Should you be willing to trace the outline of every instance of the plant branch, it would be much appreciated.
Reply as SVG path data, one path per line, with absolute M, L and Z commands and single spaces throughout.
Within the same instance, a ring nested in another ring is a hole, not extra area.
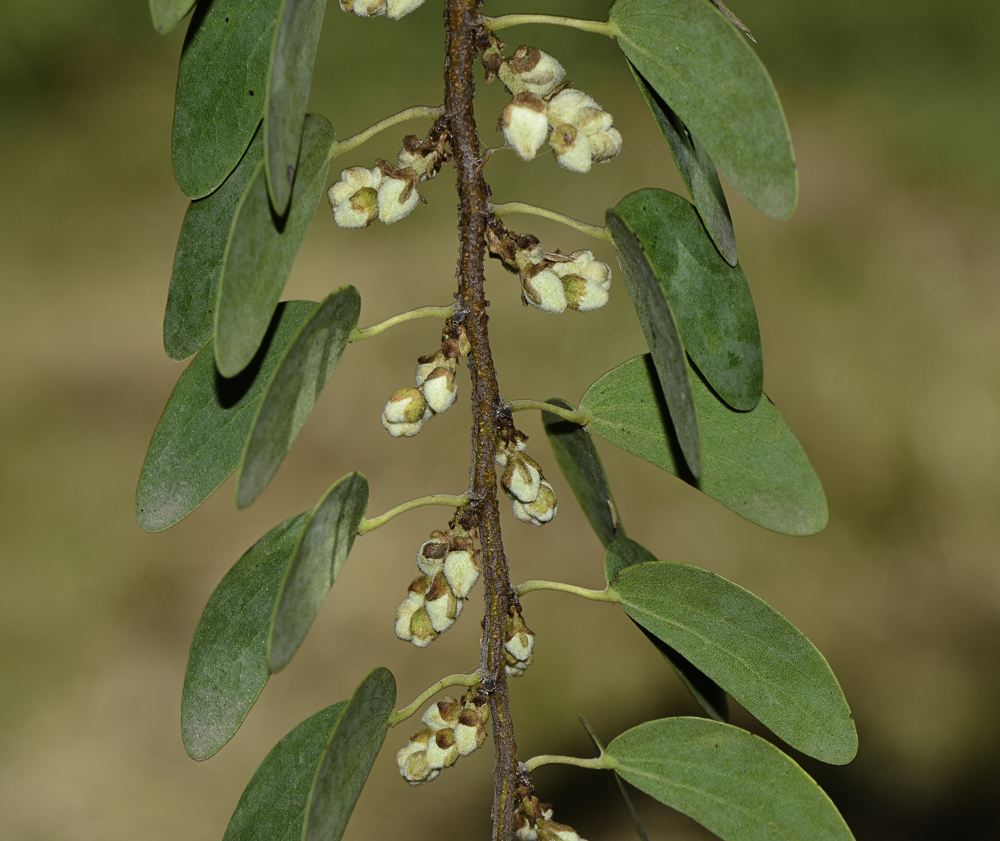
M 597 758 L 585 759 L 570 756 L 552 755 L 540 755 L 532 758 L 523 763 L 525 771 L 529 773 L 542 766 L 552 764 L 559 764 L 599 770 L 611 770 L 618 764 L 610 757 L 603 754 Z
M 584 410 L 571 410 L 546 402 L 527 399 L 523 400 L 508 401 L 512 412 L 517 412 L 531 410 L 538 410 L 551 413 L 569 422 L 582 426 L 588 425 L 592 419 L 591 414 Z
M 447 37 L 445 67 L 445 118 L 449 131 L 456 170 L 459 201 L 459 253 L 457 274 L 462 318 L 471 347 L 468 362 L 472 387 L 472 444 L 470 524 L 474 526 L 482 549 L 485 611 L 481 644 L 481 688 L 489 697 L 495 755 L 492 841 L 512 841 L 521 778 L 509 701 L 504 659 L 506 620 L 514 598 L 501 533 L 494 461 L 499 421 L 503 408 L 489 342 L 484 266 L 486 224 L 490 214 L 487 186 L 483 177 L 482 148 L 474 116 L 475 68 L 482 25 L 477 0 L 447 0 L 445 16 Z
M 398 515 L 419 507 L 433 505 L 439 505 L 457 508 L 464 508 L 470 500 L 467 494 L 458 495 L 436 494 L 411 500 L 393 508 L 381 515 L 372 519 L 363 519 L 359 527 L 358 534 L 363 535 L 380 527 Z
M 399 324 L 418 319 L 429 318 L 436 318 L 445 319 L 452 316 L 454 312 L 454 305 L 448 305 L 439 307 L 429 306 L 420 308 L 399 314 L 368 328 L 355 328 L 350 335 L 348 341 L 352 343 L 372 338 Z
M 384 119 L 357 134 L 342 141 L 333 141 L 329 151 L 329 159 L 332 160 L 339 155 L 348 152 L 361 145 L 383 130 L 412 119 L 440 117 L 443 111 L 442 106 L 415 106 Z
M 505 215 L 522 214 L 533 215 L 561 223 L 582 233 L 609 243 L 613 242 L 610 233 L 606 227 L 592 225 L 572 218 L 554 211 L 521 202 L 511 202 L 493 205 L 493 213 L 498 219 Z
M 619 603 L 621 598 L 618 592 L 609 586 L 602 590 L 594 590 L 560 582 L 541 580 L 528 580 L 518 585 L 515 590 L 518 597 L 540 590 L 548 590 L 564 592 L 576 595 L 586 599 L 603 602 Z
M 408 706 L 391 714 L 389 718 L 389 726 L 393 727 L 412 716 L 432 697 L 442 690 L 448 687 L 458 685 L 469 687 L 477 685 L 481 679 L 478 674 L 453 674 L 442 679 L 422 693 Z
M 497 31 L 510 27 L 525 24 L 553 24 L 604 35 L 615 39 L 620 33 L 620 29 L 617 24 L 609 20 L 605 22 L 580 19 L 569 17 L 538 14 L 510 14 L 497 17 L 483 17 L 483 26 L 492 31 Z

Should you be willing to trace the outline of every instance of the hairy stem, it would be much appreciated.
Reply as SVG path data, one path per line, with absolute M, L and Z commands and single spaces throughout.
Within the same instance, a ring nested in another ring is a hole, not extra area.
M 549 590 L 570 593 L 590 600 L 613 603 L 619 603 L 621 599 L 619 593 L 609 586 L 603 590 L 594 590 L 560 582 L 541 580 L 528 580 L 514 588 L 518 597 L 540 590 Z
M 400 514 L 419 507 L 431 505 L 439 505 L 462 509 L 470 500 L 467 494 L 457 495 L 435 494 L 411 500 L 395 507 L 375 518 L 362 520 L 358 530 L 359 535 L 365 534 L 382 526 Z
M 583 759 L 569 756 L 553 755 L 540 755 L 527 760 L 524 764 L 525 770 L 529 773 L 542 766 L 552 764 L 560 764 L 592 769 L 605 770 L 614 768 L 616 764 L 612 758 L 605 755 L 590 759 Z
M 412 119 L 425 118 L 436 118 L 442 115 L 442 106 L 415 106 L 384 119 L 357 134 L 342 141 L 333 141 L 329 151 L 329 159 L 331 160 L 341 154 L 351 151 L 382 131 L 398 124 Z
M 590 412 L 579 410 L 571 410 L 546 402 L 527 399 L 523 400 L 509 401 L 509 406 L 513 413 L 530 410 L 538 410 L 551 413 L 569 422 L 582 426 L 589 424 L 592 419 Z
M 355 328 L 350 335 L 348 341 L 352 343 L 372 338 L 399 324 L 418 319 L 429 318 L 447 319 L 454 314 L 454 305 L 448 305 L 439 307 L 429 306 L 420 308 L 399 314 L 368 328 Z
M 493 212 L 496 217 L 500 218 L 506 215 L 521 214 L 533 215 L 561 223 L 582 233 L 609 243 L 613 242 L 610 233 L 606 227 L 592 225 L 572 218 L 561 213 L 521 202 L 511 202 L 494 205 Z
M 456 170 L 459 201 L 459 253 L 457 275 L 462 319 L 470 344 L 469 367 L 472 384 L 472 451 L 470 505 L 482 550 L 485 610 L 481 648 L 481 689 L 489 694 L 495 757 L 492 841 L 511 841 L 520 779 L 504 661 L 504 646 L 507 614 L 514 598 L 501 533 L 494 464 L 498 424 L 503 408 L 489 342 L 484 284 L 485 232 L 489 213 L 489 193 L 482 172 L 482 151 L 474 114 L 474 67 L 478 56 L 477 37 L 482 29 L 477 0 L 447 0 L 445 16 L 447 37 L 445 67 L 445 119 L 449 129 Z
M 604 22 L 580 19 L 569 17 L 538 14 L 510 14 L 497 17 L 483 17 L 483 26 L 492 31 L 498 31 L 505 28 L 525 24 L 552 24 L 582 30 L 615 38 L 621 33 L 617 24 L 611 21 Z
M 429 699 L 442 690 L 451 686 L 461 685 L 467 687 L 474 686 L 479 683 L 481 678 L 478 674 L 454 674 L 442 679 L 422 693 L 408 706 L 391 714 L 389 718 L 389 726 L 393 727 L 415 714 Z

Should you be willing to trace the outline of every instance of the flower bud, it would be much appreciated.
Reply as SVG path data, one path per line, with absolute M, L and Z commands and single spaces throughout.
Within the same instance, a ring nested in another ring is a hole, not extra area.
M 558 512 L 556 496 L 553 488 L 544 478 L 540 483 L 539 493 L 536 499 L 530 503 L 513 502 L 513 508 L 514 516 L 520 521 L 539 526 L 552 520 Z
M 584 312 L 596 310 L 606 305 L 609 299 L 609 291 L 578 276 L 569 275 L 562 278 L 568 306 L 573 309 Z
M 432 355 L 423 357 L 418 360 L 418 364 L 415 371 L 415 383 L 418 388 L 422 386 L 431 373 L 440 368 L 453 372 L 457 370 L 457 361 L 452 358 L 448 358 L 441 350 Z
M 367 17 L 384 16 L 386 13 L 386 0 L 340 0 L 340 6 L 343 11 L 347 12 L 351 12 L 360 17 Z
M 536 94 L 528 92 L 518 94 L 504 110 L 501 120 L 502 131 L 507 144 L 521 158 L 526 161 L 533 159 L 548 135 L 549 128 L 545 102 Z
M 522 293 L 525 302 L 538 309 L 552 313 L 562 313 L 566 308 L 567 304 L 565 292 L 560 279 L 550 269 L 544 269 L 529 278 L 523 273 L 521 277 Z
M 563 278 L 569 275 L 575 275 L 596 283 L 604 289 L 610 288 L 611 278 L 611 269 L 608 264 L 596 259 L 590 250 L 579 250 L 567 256 L 572 259 L 554 263 L 551 268 L 554 273 Z
M 462 710 L 460 702 L 453 698 L 447 696 L 440 701 L 430 706 L 422 716 L 422 722 L 434 731 L 456 727 L 459 723 Z
M 419 194 L 412 180 L 389 176 L 385 176 L 378 189 L 377 201 L 379 217 L 384 224 L 393 224 L 411 213 L 419 201 Z
M 410 624 L 411 642 L 420 649 L 426 647 L 437 638 L 438 634 L 434 629 L 425 606 L 414 612 L 412 616 Z
M 531 47 L 521 46 L 511 58 L 505 60 L 499 69 L 498 74 L 505 85 L 513 93 L 528 91 L 543 97 L 548 95 L 558 87 L 565 75 L 565 70 L 553 56 Z
M 554 129 L 550 137 L 549 142 L 558 163 L 565 168 L 571 171 L 581 173 L 589 172 L 592 165 L 592 157 L 590 141 L 587 136 L 580 132 L 572 124 L 561 124 Z
M 387 16 L 391 19 L 397 20 L 413 11 L 423 4 L 424 0 L 388 0 L 387 7 Z
M 580 837 L 572 827 L 565 825 L 544 818 L 537 821 L 536 827 L 539 841 L 581 841 Z
M 581 132 L 589 137 L 612 128 L 613 122 L 612 115 L 600 107 L 593 107 L 583 106 L 577 112 L 571 123 Z
M 431 769 L 438 769 L 453 766 L 459 755 L 459 751 L 456 745 L 454 730 L 449 727 L 436 732 L 428 744 L 426 751 L 427 760 Z
M 445 558 L 443 569 L 443 574 L 454 596 L 459 599 L 466 599 L 478 579 L 481 568 L 475 551 L 471 550 L 450 551 Z
M 461 710 L 458 721 L 454 728 L 456 745 L 461 756 L 467 756 L 483 745 L 485 738 L 485 727 L 474 710 Z
M 438 574 L 443 567 L 443 561 L 449 550 L 450 543 L 447 537 L 443 532 L 435 531 L 431 535 L 429 540 L 422 544 L 418 551 L 417 566 L 425 574 L 432 577 Z
M 606 162 L 619 154 L 623 143 L 621 134 L 616 128 L 609 129 L 593 135 L 589 137 L 592 157 L 595 163 Z
M 426 752 L 422 750 L 409 756 L 405 765 L 399 765 L 400 774 L 412 785 L 417 785 L 423 782 L 430 782 L 439 775 L 440 771 L 430 767 Z
M 421 420 L 426 405 L 424 397 L 416 388 L 402 388 L 392 394 L 385 408 L 383 416 L 384 420 L 389 423 L 414 423 Z
M 434 579 L 434 583 L 426 597 L 425 606 L 433 628 L 436 633 L 442 633 L 453 625 L 460 611 L 459 602 L 451 590 L 443 574 L 439 573 Z
M 506 675 L 511 678 L 521 676 L 530 666 L 532 661 L 530 657 L 527 661 L 521 661 L 505 650 L 504 652 L 505 670 Z
M 411 591 L 406 598 L 397 607 L 395 624 L 394 628 L 396 636 L 402 641 L 412 641 L 412 632 L 411 627 L 414 614 L 423 607 L 425 599 L 423 595 Z
M 332 208 L 336 225 L 345 228 L 362 228 L 368 226 L 377 217 L 377 189 L 381 181 L 381 171 L 377 167 L 370 171 L 362 167 L 353 167 L 341 172 L 341 180 L 331 186 L 328 192 L 328 198 Z
M 529 457 L 520 453 L 509 459 L 501 481 L 504 490 L 515 499 L 525 503 L 534 501 L 538 496 L 541 478 L 541 472 L 537 463 Z
M 547 112 L 550 125 L 554 128 L 564 124 L 577 125 L 577 117 L 583 108 L 602 110 L 596 101 L 590 95 L 574 88 L 566 88 L 554 96 L 548 103 Z
M 456 399 L 458 390 L 454 372 L 440 367 L 435 369 L 427 376 L 422 385 L 422 391 L 428 407 L 436 413 L 443 412 L 452 406 Z
M 517 661 L 524 662 L 529 661 L 532 655 L 534 639 L 534 634 L 529 630 L 525 629 L 518 632 L 509 637 L 505 644 L 505 649 L 514 656 Z
M 459 325 L 458 330 L 458 348 L 461 356 L 466 357 L 471 351 L 471 344 L 468 337 L 467 332 L 464 326 Z

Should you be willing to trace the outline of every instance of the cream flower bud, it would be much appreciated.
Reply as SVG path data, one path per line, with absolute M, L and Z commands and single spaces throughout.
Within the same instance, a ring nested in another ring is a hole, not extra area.
M 524 662 L 530 659 L 533 651 L 534 635 L 531 631 L 525 629 L 515 634 L 505 642 L 505 649 L 509 652 L 519 661 Z
M 522 71 L 517 74 L 520 80 L 528 90 L 540 96 L 546 96 L 558 87 L 567 72 L 554 57 L 537 49 L 538 59 L 533 68 Z M 524 48 L 520 48 L 514 55 L 515 60 Z
M 455 743 L 454 729 L 446 728 L 436 732 L 427 747 L 426 754 L 429 766 L 433 769 L 438 769 L 452 766 L 458 758 L 459 751 Z
M 422 419 L 426 403 L 424 397 L 417 388 L 402 388 L 392 394 L 385 408 L 383 416 L 385 421 L 392 423 L 414 423 Z
M 583 107 L 578 110 L 572 123 L 579 131 L 590 137 L 598 133 L 609 130 L 613 124 L 613 118 L 611 114 L 599 107 Z
M 408 759 L 405 766 L 400 766 L 400 774 L 412 785 L 417 785 L 423 782 L 428 782 L 434 779 L 439 775 L 440 771 L 431 768 L 427 758 L 426 751 L 422 750 L 411 755 Z
M 565 168 L 574 172 L 585 173 L 590 171 L 592 164 L 592 152 L 589 138 L 570 124 L 561 124 L 554 129 L 549 139 L 549 143 L 558 163 Z
M 521 282 L 524 301 L 537 309 L 556 314 L 564 312 L 567 305 L 565 292 L 560 279 L 550 269 L 544 269 L 529 278 L 523 275 Z
M 331 186 L 328 192 L 328 199 L 332 208 L 336 225 L 346 228 L 363 228 L 370 224 L 377 215 L 377 189 L 381 181 L 381 171 L 377 167 L 371 170 L 361 167 L 352 167 L 341 172 L 341 180 Z
M 415 383 L 418 388 L 422 385 L 432 372 L 439 368 L 443 368 L 453 372 L 457 370 L 457 360 L 446 357 L 442 351 L 439 351 L 435 354 L 428 357 L 421 357 L 415 371 Z
M 471 550 L 450 551 L 444 560 L 443 574 L 454 596 L 459 599 L 466 599 L 478 579 L 481 568 L 476 557 L 476 553 Z
M 471 344 L 466 331 L 465 327 L 460 325 L 458 329 L 458 346 L 461 356 L 466 357 L 471 351 Z
M 397 637 L 404 641 L 411 641 L 413 636 L 411 628 L 413 616 L 424 605 L 424 596 L 413 593 L 409 593 L 406 599 L 398 605 L 394 629 Z
M 596 310 L 606 305 L 609 299 L 609 290 L 576 275 L 568 275 L 562 279 L 568 306 L 573 309 L 584 312 Z
M 515 837 L 518 841 L 538 841 L 538 834 L 536 830 L 528 824 L 523 824 L 525 825 L 516 830 Z
M 458 389 L 454 373 L 446 368 L 435 368 L 422 383 L 422 390 L 428 406 L 436 413 L 443 412 L 452 406 L 456 400 Z
M 590 250 L 580 250 L 567 255 L 572 259 L 555 263 L 551 268 L 553 272 L 562 278 L 572 275 L 578 276 L 586 280 L 595 282 L 604 289 L 610 288 L 611 278 L 611 268 L 608 264 L 596 259 Z
M 478 721 L 484 724 L 489 720 L 489 698 L 483 693 L 477 690 L 473 690 L 462 697 L 463 711 L 472 711 L 476 716 Z M 460 721 L 464 720 L 460 715 Z
M 441 700 L 431 705 L 422 716 L 422 722 L 428 727 L 435 731 L 455 727 L 459 722 L 462 710 L 460 702 L 454 698 L 447 696 Z
M 419 648 L 426 647 L 437 638 L 438 634 L 433 628 L 431 621 L 425 606 L 415 612 L 411 618 L 410 629 L 411 637 L 410 641 Z
M 607 162 L 620 153 L 623 141 L 620 132 L 614 128 L 592 135 L 589 139 L 593 161 L 597 163 Z
M 386 13 L 386 0 L 340 0 L 340 6 L 343 11 L 347 12 L 351 12 L 360 17 L 367 17 L 384 16 Z
M 433 533 L 428 541 L 421 545 L 417 557 L 417 567 L 425 574 L 432 577 L 438 574 L 443 567 L 443 561 L 449 550 L 450 543 L 445 534 L 439 531 Z
M 537 94 L 525 92 L 517 95 L 514 99 L 504 110 L 501 120 L 502 131 L 507 144 L 521 158 L 526 161 L 533 159 L 544 142 L 548 134 L 549 127 L 546 115 L 546 104 Z
M 550 125 L 554 128 L 564 124 L 576 125 L 576 119 L 581 110 L 585 108 L 601 110 L 599 105 L 590 95 L 574 88 L 566 88 L 551 99 L 547 107 L 547 112 Z
M 538 497 L 541 479 L 541 473 L 538 465 L 529 457 L 520 453 L 517 457 L 509 460 L 502 478 L 502 484 L 506 492 L 514 498 L 525 503 L 532 502 Z
M 485 738 L 485 727 L 474 710 L 465 709 L 461 711 L 458 721 L 454 728 L 456 745 L 461 756 L 467 756 L 483 745 Z
M 388 0 L 387 5 L 387 16 L 391 19 L 397 20 L 413 11 L 422 5 L 425 0 Z
M 443 574 L 439 573 L 435 578 L 434 585 L 426 597 L 425 605 L 433 630 L 439 634 L 444 632 L 454 624 L 460 611 L 458 600 L 451 590 Z
M 552 520 L 556 515 L 558 510 L 556 498 L 553 488 L 544 478 L 540 484 L 539 494 L 535 501 L 528 503 L 522 503 L 514 500 L 513 507 L 514 516 L 520 521 L 539 526 Z
M 411 213 L 419 201 L 419 195 L 412 181 L 405 179 L 387 176 L 383 178 L 378 190 L 377 200 L 379 217 L 384 224 L 393 224 Z

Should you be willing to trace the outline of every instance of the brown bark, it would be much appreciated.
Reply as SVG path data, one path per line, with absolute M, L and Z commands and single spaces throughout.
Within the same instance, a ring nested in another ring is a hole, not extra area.
M 479 138 L 474 116 L 474 64 L 478 54 L 477 37 L 482 29 L 477 0 L 448 0 L 446 9 L 445 116 L 450 132 L 460 202 L 458 279 L 460 312 L 471 346 L 469 365 L 472 383 L 472 448 L 471 483 L 472 511 L 482 549 L 485 602 L 481 658 L 482 688 L 489 693 L 495 754 L 495 786 L 493 810 L 493 841 L 510 841 L 520 779 L 504 663 L 506 616 L 513 599 L 501 534 L 494 465 L 497 434 L 503 414 L 496 374 L 489 344 L 487 306 L 484 287 L 485 237 L 489 192 L 482 173 Z

